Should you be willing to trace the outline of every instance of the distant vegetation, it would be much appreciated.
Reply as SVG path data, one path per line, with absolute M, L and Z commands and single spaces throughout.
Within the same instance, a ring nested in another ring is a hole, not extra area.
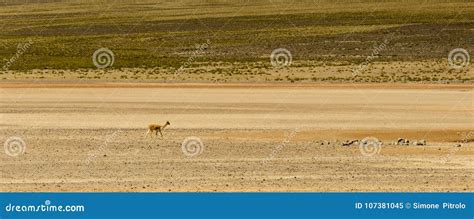
M 1 71 L 0 78 L 13 79 L 33 70 L 50 70 L 44 78 L 52 77 L 65 78 L 69 74 L 52 74 L 66 70 L 74 71 L 72 78 L 100 79 L 107 75 L 80 75 L 96 69 L 90 57 L 98 48 L 108 48 L 115 53 L 115 63 L 107 69 L 125 72 L 125 68 L 139 72 L 118 73 L 115 79 L 168 80 L 188 61 L 180 78 L 193 80 L 240 81 L 339 81 L 354 80 L 350 73 L 371 55 L 376 47 L 388 39 L 387 45 L 369 64 L 385 63 L 387 67 L 396 62 L 411 66 L 407 69 L 413 77 L 403 77 L 402 70 L 384 72 L 386 76 L 377 73 L 377 77 L 413 81 L 419 80 L 438 81 L 472 81 L 466 69 L 450 74 L 445 66 L 448 53 L 455 48 L 464 48 L 469 51 L 474 43 L 474 3 L 470 1 L 371 1 L 365 0 L 355 1 L 281 1 L 277 0 L 237 1 L 145 1 L 121 0 L 99 1 L 74 0 L 68 1 L 37 0 L 33 1 L 17 0 L 3 0 L 0 4 L 0 68 L 18 52 L 18 46 L 31 41 L 32 45 L 7 69 L 19 71 L 15 77 L 12 72 Z M 268 58 L 275 48 L 285 48 L 292 52 L 293 63 L 290 69 L 286 68 L 278 70 L 273 69 Z M 434 69 L 422 63 L 437 63 L 438 67 Z M 366 74 L 374 67 L 370 67 L 360 74 Z M 323 73 L 328 69 L 334 72 L 330 75 Z M 198 48 L 205 43 L 209 44 L 205 49 Z M 304 69 L 305 74 L 297 74 Z

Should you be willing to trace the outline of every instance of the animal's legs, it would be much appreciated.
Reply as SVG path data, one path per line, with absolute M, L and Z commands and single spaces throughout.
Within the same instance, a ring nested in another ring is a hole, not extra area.
M 150 130 L 149 128 L 145 135 L 145 138 L 149 135 L 150 131 Z

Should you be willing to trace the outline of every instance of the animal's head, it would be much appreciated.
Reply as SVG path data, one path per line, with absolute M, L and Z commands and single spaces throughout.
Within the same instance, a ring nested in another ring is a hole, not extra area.
M 165 123 L 168 125 L 170 125 L 170 122 L 168 121 Z

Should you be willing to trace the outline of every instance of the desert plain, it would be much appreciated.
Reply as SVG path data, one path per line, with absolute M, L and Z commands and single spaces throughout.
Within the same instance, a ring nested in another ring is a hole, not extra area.
M 357 0 L 301 0 L 295 1 L 261 0 L 1 0 L 0 5 L 0 139 L 4 149 L 0 151 L 0 191 L 135 192 L 284 192 L 344 192 L 349 191 L 398 192 L 473 192 L 474 150 L 473 124 L 474 74 L 471 61 L 474 27 L 474 2 L 467 0 Z M 149 123 L 164 125 L 168 120 L 170 124 L 159 134 L 146 135 Z
M 352 85 L 302 85 L 234 84 L 220 85 L 198 84 L 87 84 L 83 85 L 2 83 L 0 139 L 6 139 L 13 136 L 23 139 L 26 148 L 23 154 L 16 156 L 0 155 L 1 171 L 0 187 L 5 191 L 245 191 L 472 191 L 473 157 L 472 128 L 474 111 L 472 104 L 473 91 L 471 85 L 392 85 L 388 87 L 370 84 Z M 383 142 L 373 153 L 373 148 L 362 149 L 362 145 L 341 146 L 346 140 L 363 139 L 368 137 L 376 138 Z M 163 130 L 164 136 L 144 137 L 149 123 L 164 124 L 167 120 L 172 124 Z M 184 148 L 183 143 L 190 138 L 199 140 L 191 148 Z M 410 145 L 394 145 L 398 138 L 410 139 Z M 411 144 L 422 139 L 426 140 L 426 145 Z

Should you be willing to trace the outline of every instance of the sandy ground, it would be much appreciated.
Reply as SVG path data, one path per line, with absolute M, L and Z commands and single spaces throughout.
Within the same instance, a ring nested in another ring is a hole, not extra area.
M 15 156 L 0 152 L 0 191 L 473 191 L 473 98 L 473 86 L 381 86 L 352 85 L 312 86 L 187 86 L 72 86 L 1 84 L 0 138 L 8 147 L 7 138 L 18 137 L 24 141 L 25 153 Z M 375 137 L 384 142 L 372 155 L 357 145 L 346 147 L 341 146 L 342 141 Z M 168 120 L 172 125 L 164 130 L 164 138 L 143 138 L 149 123 L 163 123 Z M 400 146 L 391 144 L 400 137 L 415 140 L 425 139 L 429 143 L 425 146 Z M 201 153 L 193 156 L 189 149 L 184 151 L 182 146 L 190 136 L 203 142 L 187 146 L 199 146 Z

